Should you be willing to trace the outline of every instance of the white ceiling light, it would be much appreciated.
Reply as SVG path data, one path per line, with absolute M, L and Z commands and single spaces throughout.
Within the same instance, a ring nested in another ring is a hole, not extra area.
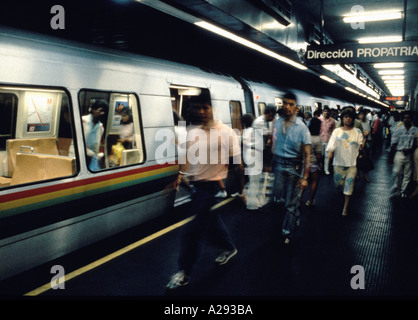
M 327 81 L 331 83 L 336 83 L 336 81 L 324 75 L 321 75 L 320 78 Z
M 353 89 L 350 87 L 345 87 L 345 89 L 354 93 L 358 94 L 359 92 L 358 91 Z
M 404 96 L 405 94 L 405 92 L 401 90 L 397 91 L 390 91 L 393 96 Z
M 358 39 L 358 42 L 361 43 L 374 43 L 393 42 L 398 42 L 402 41 L 402 37 L 400 36 L 383 36 L 381 37 L 366 37 Z
M 378 64 L 374 64 L 374 68 L 400 68 L 404 67 L 404 63 L 376 63 Z
M 355 76 L 337 64 L 335 65 L 330 65 L 324 64 L 326 65 L 322 65 L 322 67 L 332 72 L 340 78 L 348 82 L 354 86 L 355 86 L 368 94 L 373 96 L 379 99 L 380 98 L 380 94 L 376 92 L 371 88 L 361 81 Z M 358 91 L 354 92 L 358 94 Z
M 393 76 L 387 75 L 385 75 L 381 77 L 383 78 L 381 79 L 386 80 L 395 80 L 404 79 L 404 76 L 402 75 L 391 75 Z
M 402 75 L 404 74 L 404 70 L 382 70 L 377 72 L 381 75 Z
M 404 90 L 404 87 L 402 86 L 387 86 L 388 89 L 392 91 L 393 90 Z
M 297 68 L 302 70 L 306 70 L 308 68 L 303 65 L 285 57 L 280 55 L 257 44 L 253 42 L 247 40 L 228 31 L 211 24 L 204 21 L 195 22 L 196 25 L 210 31 L 222 36 L 253 49 L 272 57 L 283 62 L 291 65 Z
M 369 21 L 379 21 L 386 20 L 401 19 L 402 17 L 402 12 L 398 10 L 389 10 L 387 11 L 363 12 L 362 12 L 351 14 L 344 15 L 343 20 L 346 23 L 364 22 Z
M 398 80 L 384 80 L 384 83 L 388 84 L 393 83 L 402 83 L 403 85 L 404 81 L 405 80 L 400 79 Z
M 385 81 L 385 85 L 388 87 L 389 86 L 403 86 L 406 84 L 402 83 L 391 83 L 393 82 L 387 83 Z

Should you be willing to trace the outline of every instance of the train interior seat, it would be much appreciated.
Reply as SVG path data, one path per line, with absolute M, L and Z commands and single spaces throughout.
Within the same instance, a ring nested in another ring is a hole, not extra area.
M 46 154 L 26 153 L 19 153 L 16 154 L 15 168 L 10 185 L 12 185 L 37 181 L 72 175 L 75 171 L 75 159 L 72 157 Z
M 6 142 L 6 150 L 3 154 L 2 159 L 2 168 L 3 176 L 0 177 L 0 187 L 16 184 L 65 176 L 74 174 L 75 170 L 75 162 L 74 158 L 68 156 L 69 147 L 71 143 L 71 139 L 64 140 L 51 137 L 45 138 L 21 139 L 8 139 Z
M 21 152 L 21 148 L 31 148 L 31 152 L 36 153 L 56 155 L 59 155 L 56 138 L 52 137 L 46 138 L 20 139 L 8 139 L 6 142 L 7 157 L 8 169 L 5 175 L 7 177 L 12 178 L 14 172 L 16 161 L 16 155 Z
M 123 150 L 122 155 L 121 165 L 126 165 L 138 163 L 140 162 L 142 157 L 139 149 L 131 149 L 129 150 Z

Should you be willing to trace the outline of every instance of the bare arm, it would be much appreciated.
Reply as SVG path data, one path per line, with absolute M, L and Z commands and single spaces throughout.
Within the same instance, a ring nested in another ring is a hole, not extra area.
M 298 187 L 302 190 L 306 189 L 308 186 L 308 180 L 310 169 L 310 151 L 311 145 L 309 144 L 307 144 L 303 146 L 304 162 L 304 167 L 303 176 L 299 181 L 298 185 L 296 186 Z

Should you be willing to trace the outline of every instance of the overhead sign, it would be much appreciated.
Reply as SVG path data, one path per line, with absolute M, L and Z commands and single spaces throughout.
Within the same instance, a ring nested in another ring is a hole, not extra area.
M 326 45 L 308 45 L 305 57 L 305 64 L 336 64 L 345 63 L 343 64 L 358 63 L 399 62 L 418 62 L 418 41 L 402 41 L 404 42 L 384 43 L 358 44 Z
M 409 96 L 387 96 L 386 98 L 385 96 L 385 101 L 407 101 L 409 100 Z

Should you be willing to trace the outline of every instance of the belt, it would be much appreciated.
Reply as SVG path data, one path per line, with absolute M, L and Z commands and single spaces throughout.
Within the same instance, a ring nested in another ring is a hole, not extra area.
M 275 158 L 279 163 L 284 164 L 298 164 L 302 163 L 302 160 L 299 158 L 286 158 L 275 155 Z

